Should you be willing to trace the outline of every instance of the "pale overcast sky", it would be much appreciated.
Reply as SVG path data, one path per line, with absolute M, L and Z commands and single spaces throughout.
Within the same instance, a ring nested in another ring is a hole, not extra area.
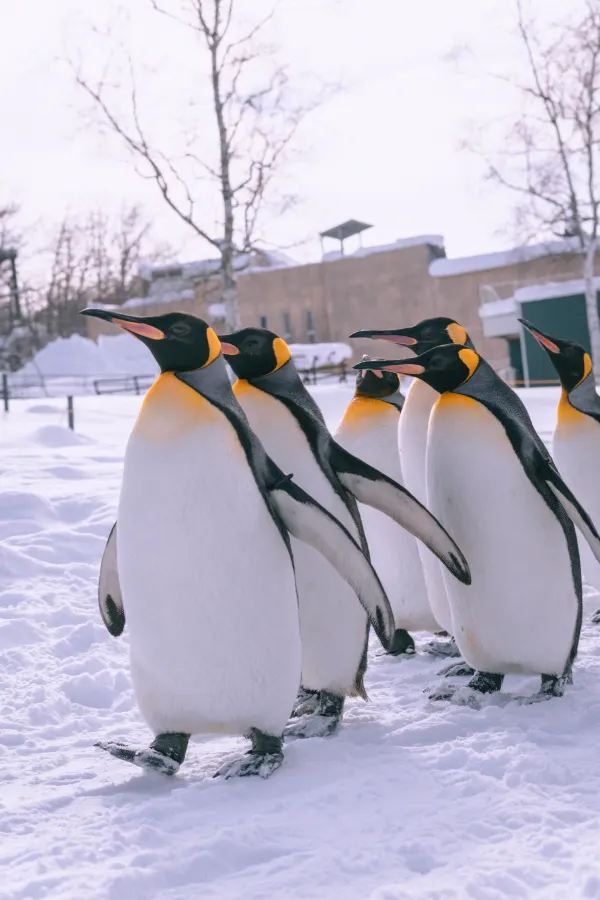
M 298 162 L 290 166 L 283 187 L 298 194 L 303 202 L 290 214 L 265 218 L 263 233 L 275 246 L 307 241 L 288 252 L 302 260 L 319 258 L 318 232 L 353 216 L 375 225 L 364 241 L 374 245 L 417 234 L 442 233 L 449 257 L 501 248 L 513 244 L 511 197 L 483 182 L 484 164 L 459 146 L 474 126 L 491 129 L 515 110 L 513 93 L 487 73 L 513 70 L 520 65 L 520 49 L 515 36 L 515 10 L 510 0 L 281 0 L 275 31 L 281 58 L 289 60 L 295 77 L 341 82 L 345 89 L 312 117 L 297 137 Z M 212 255 L 209 248 L 187 233 L 158 198 L 155 187 L 137 176 L 123 147 L 113 138 L 101 135 L 81 116 L 86 104 L 61 59 L 77 53 L 92 70 L 105 60 L 106 43 L 91 32 L 89 24 L 113 21 L 113 31 L 155 74 L 148 79 L 152 126 L 157 134 L 172 134 L 182 81 L 189 91 L 193 73 L 186 62 L 182 34 L 150 10 L 149 0 L 105 0 L 99 11 L 90 0 L 4 0 L 0 5 L 0 122 L 0 202 L 20 202 L 25 220 L 41 224 L 57 222 L 67 209 L 117 208 L 121 202 L 141 202 L 155 218 L 157 235 L 174 243 L 183 259 Z M 530 0 L 529 9 L 546 19 L 565 13 L 564 0 Z M 264 6 L 263 0 L 238 0 L 239 7 L 251 12 Z

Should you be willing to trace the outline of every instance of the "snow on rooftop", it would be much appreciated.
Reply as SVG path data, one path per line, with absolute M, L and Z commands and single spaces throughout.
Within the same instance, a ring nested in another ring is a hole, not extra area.
M 344 254 L 339 250 L 324 252 L 321 260 L 326 261 L 348 258 L 363 257 L 378 253 L 387 252 L 419 246 L 433 246 L 443 251 L 444 249 L 444 240 L 442 235 L 433 234 L 431 235 L 420 235 L 399 239 L 391 243 L 362 247 L 349 254 Z
M 514 292 L 513 299 L 517 302 L 526 302 L 540 300 L 557 297 L 564 297 L 576 295 L 580 295 L 585 293 L 585 283 L 583 279 L 573 279 L 575 280 L 541 283 L 520 288 Z M 600 290 L 600 277 L 596 277 L 594 280 L 596 291 Z
M 218 257 L 181 263 L 176 261 L 165 264 L 155 264 L 143 263 L 140 267 L 140 275 L 145 279 L 151 282 L 156 282 L 165 279 L 179 279 L 190 280 L 209 277 L 218 273 L 221 267 L 221 261 Z M 279 250 L 265 250 L 261 249 L 248 253 L 238 253 L 234 259 L 234 269 L 239 272 L 270 268 L 291 266 L 298 264 L 291 257 Z
M 510 298 L 487 302 L 481 305 L 479 309 L 479 315 L 481 318 L 485 318 L 514 313 L 516 314 L 517 310 L 517 306 L 513 297 Z
M 580 252 L 580 245 L 577 238 L 571 238 L 560 241 L 551 241 L 513 248 L 509 250 L 452 259 L 437 259 L 431 262 L 429 268 L 429 275 L 436 277 L 444 277 L 485 270 L 505 267 L 529 261 L 546 256 Z

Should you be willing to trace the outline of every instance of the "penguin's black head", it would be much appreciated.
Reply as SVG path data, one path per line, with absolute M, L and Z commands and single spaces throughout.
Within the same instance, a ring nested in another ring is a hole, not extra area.
M 425 351 L 415 358 L 395 360 L 371 360 L 359 363 L 354 368 L 359 369 L 370 368 L 418 377 L 441 393 L 455 390 L 471 378 L 479 366 L 480 358 L 475 350 L 456 344 L 448 344 Z
M 291 359 L 291 352 L 286 342 L 274 332 L 261 328 L 245 328 L 236 332 L 220 336 L 224 346 L 223 354 L 234 372 L 240 379 L 252 379 L 267 375 L 279 369 Z
M 400 384 L 400 377 L 394 372 L 367 368 L 357 373 L 355 395 L 359 397 L 366 397 L 376 399 L 384 399 L 398 392 Z M 369 362 L 369 357 L 363 356 L 362 362 Z
M 215 331 L 204 321 L 194 316 L 182 313 L 170 313 L 158 316 L 140 317 L 127 315 L 103 309 L 87 308 L 81 314 L 104 319 L 131 333 L 147 346 L 156 360 L 162 372 L 183 372 L 196 370 L 207 366 L 219 356 L 222 348 Z
M 559 376 L 562 385 L 566 391 L 570 392 L 588 377 L 593 371 L 592 360 L 589 353 L 579 344 L 549 336 L 525 319 L 520 318 L 519 322 L 527 329 L 536 341 L 547 353 Z
M 403 346 L 410 347 L 416 354 L 420 354 L 432 348 L 450 343 L 474 348 L 469 336 L 464 327 L 449 317 L 437 317 L 424 320 L 414 326 L 401 329 L 381 330 L 361 330 L 350 335 L 351 338 L 368 338 L 388 341 Z

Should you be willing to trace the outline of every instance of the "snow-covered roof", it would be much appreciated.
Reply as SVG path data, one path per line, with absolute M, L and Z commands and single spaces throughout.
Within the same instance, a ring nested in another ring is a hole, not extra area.
M 517 310 L 515 300 L 512 296 L 511 298 L 487 302 L 481 305 L 479 309 L 479 315 L 481 318 L 485 318 L 514 313 L 516 314 Z
M 221 266 L 221 258 L 211 258 L 180 263 L 174 262 L 163 264 L 155 264 L 143 263 L 140 267 L 139 274 L 145 279 L 152 282 L 156 282 L 162 279 L 177 279 L 190 280 L 207 277 L 219 273 Z M 238 253 L 234 259 L 234 270 L 239 271 L 296 265 L 295 260 L 279 250 L 265 250 L 261 249 L 250 253 Z
M 517 302 L 524 302 L 540 300 L 557 297 L 564 297 L 583 294 L 585 293 L 585 283 L 583 279 L 576 279 L 566 281 L 541 283 L 520 288 L 514 292 L 513 299 Z M 597 291 L 600 290 L 600 277 L 595 277 L 594 282 Z
M 377 253 L 387 252 L 419 246 L 434 246 L 443 251 L 444 251 L 444 240 L 442 235 L 434 234 L 430 235 L 420 235 L 399 239 L 391 243 L 362 247 L 349 254 L 342 254 L 340 250 L 333 251 L 329 251 L 323 254 L 322 259 L 324 261 L 368 256 Z
M 167 302 L 173 302 L 181 300 L 193 300 L 195 295 L 193 289 L 189 288 L 187 289 L 166 291 L 158 293 L 152 293 L 145 297 L 140 297 L 130 298 L 122 304 L 122 307 L 132 308 L 149 305 L 156 303 Z
M 435 277 L 444 277 L 505 267 L 547 256 L 569 253 L 580 252 L 580 245 L 577 238 L 569 238 L 561 241 L 551 241 L 518 247 L 503 251 L 451 259 L 444 258 L 432 261 L 429 266 L 429 274 Z

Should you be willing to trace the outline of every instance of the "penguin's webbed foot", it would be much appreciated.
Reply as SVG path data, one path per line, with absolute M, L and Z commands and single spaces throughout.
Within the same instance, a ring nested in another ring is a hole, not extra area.
M 244 757 L 235 760 L 221 767 L 212 777 L 222 777 L 227 780 L 234 777 L 259 776 L 266 779 L 282 765 L 283 759 L 283 753 L 256 753 L 253 751 L 249 751 Z
M 450 701 L 458 705 L 469 706 L 475 709 L 480 709 L 481 694 L 493 693 L 501 689 L 504 675 L 494 673 L 476 672 L 474 676 L 466 686 L 442 684 L 428 693 L 428 698 L 434 701 Z
M 308 689 L 301 686 L 297 696 L 294 708 L 291 714 L 292 718 L 298 717 L 315 713 L 319 704 L 320 691 Z
M 170 776 L 174 775 L 178 771 L 183 760 L 171 756 L 152 745 L 150 747 L 139 750 L 131 747 L 122 742 L 116 741 L 99 741 L 94 745 L 117 758 L 131 763 L 141 768 Z
M 258 729 L 252 728 L 247 735 L 252 743 L 252 747 L 245 756 L 226 764 L 219 769 L 213 777 L 222 777 L 226 779 L 236 777 L 259 776 L 266 779 L 282 765 L 283 760 L 282 741 L 281 737 L 266 734 Z
M 474 675 L 475 671 L 465 660 L 450 665 L 440 670 L 437 675 L 444 678 L 455 677 L 470 677 Z
M 570 671 L 561 676 L 547 675 L 542 674 L 541 679 L 541 687 L 539 692 L 521 700 L 522 703 L 528 705 L 544 701 L 563 696 L 566 684 L 572 684 L 572 674 Z
M 501 690 L 502 685 L 504 678 L 504 674 L 477 671 L 474 676 L 468 683 L 467 687 L 472 690 L 484 694 L 493 693 Z
M 405 629 L 396 629 L 392 638 L 389 649 L 387 650 L 385 655 L 399 656 L 404 655 L 415 655 L 416 653 L 415 643 L 411 635 Z
M 345 698 L 327 691 L 320 691 L 319 696 L 319 702 L 314 714 L 302 716 L 295 722 L 288 724 L 284 732 L 285 738 L 305 738 L 330 736 L 337 731 L 342 717 Z
M 456 643 L 453 637 L 448 638 L 450 639 L 444 640 L 436 639 L 428 642 L 421 647 L 422 651 L 435 656 L 448 657 L 460 657 L 460 652 Z
M 600 608 L 593 613 L 593 614 L 591 618 L 591 622 L 594 624 L 600 624 Z
M 319 714 L 303 716 L 286 726 L 284 733 L 285 739 L 299 739 L 330 736 L 336 732 L 340 723 L 340 718 L 327 717 Z

